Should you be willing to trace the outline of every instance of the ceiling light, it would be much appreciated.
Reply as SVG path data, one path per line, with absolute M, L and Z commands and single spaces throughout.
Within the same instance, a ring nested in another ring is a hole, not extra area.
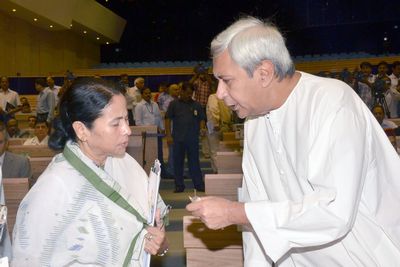
M 12 9 L 12 12 L 16 12 L 16 9 Z
M 36 21 L 39 19 L 35 18 L 32 20 Z
M 109 43 L 110 42 L 106 42 L 107 46 Z
M 83 33 L 86 34 L 87 32 L 88 31 L 84 30 Z
M 101 38 L 97 37 L 95 38 L 98 40 Z
M 51 28 L 53 28 L 53 25 L 48 26 Z
M 70 28 L 71 27 L 74 25 L 70 24 Z

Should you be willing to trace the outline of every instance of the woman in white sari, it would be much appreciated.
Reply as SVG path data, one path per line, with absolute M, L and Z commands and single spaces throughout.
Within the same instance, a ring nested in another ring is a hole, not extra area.
M 162 200 L 159 201 L 155 227 L 148 226 L 146 222 L 150 211 L 148 196 L 148 180 L 147 175 L 138 163 L 125 152 L 131 132 L 129 126 L 125 98 L 114 85 L 100 79 L 85 79 L 77 81 L 67 90 L 60 103 L 60 118 L 49 141 L 49 146 L 55 149 L 63 149 L 63 153 L 56 155 L 50 164 L 21 203 L 17 216 L 13 237 L 13 266 L 143 266 L 148 253 L 154 255 L 164 255 L 168 249 L 163 220 L 167 209 Z

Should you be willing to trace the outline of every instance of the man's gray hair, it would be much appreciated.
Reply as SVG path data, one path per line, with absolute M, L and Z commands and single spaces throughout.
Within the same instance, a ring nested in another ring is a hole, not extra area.
M 277 28 L 269 22 L 265 22 L 253 17 L 247 17 L 238 20 L 222 32 L 215 37 L 211 43 L 211 51 L 212 57 L 216 57 L 222 53 L 226 49 L 233 60 L 248 73 L 251 78 L 255 69 L 265 60 L 271 61 L 274 66 L 276 76 L 281 80 L 287 76 L 293 76 L 295 69 L 294 65 L 286 46 L 284 38 Z
M 138 82 L 143 81 L 144 83 L 144 78 L 140 77 L 136 78 L 134 81 L 134 85 L 136 86 Z

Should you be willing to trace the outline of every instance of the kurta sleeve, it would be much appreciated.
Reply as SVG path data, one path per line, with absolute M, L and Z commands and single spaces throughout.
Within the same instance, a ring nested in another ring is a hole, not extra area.
M 318 133 L 309 146 L 308 173 L 307 181 L 312 189 L 304 193 L 303 197 L 294 201 L 290 200 L 277 202 L 267 201 L 246 202 L 245 207 L 246 214 L 265 251 L 273 261 L 277 261 L 293 247 L 307 247 L 323 245 L 336 240 L 346 235 L 353 225 L 357 212 L 366 171 L 367 160 L 365 151 L 369 148 L 366 131 L 367 125 L 360 115 L 348 110 L 341 108 L 331 114 L 318 129 Z M 251 167 L 252 162 L 245 162 L 245 158 L 243 164 Z M 298 180 L 303 177 L 293 177 Z

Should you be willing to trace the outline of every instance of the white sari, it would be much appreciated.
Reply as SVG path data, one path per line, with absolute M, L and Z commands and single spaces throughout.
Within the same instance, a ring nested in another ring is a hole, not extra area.
M 133 239 L 138 235 L 133 251 L 129 266 L 141 266 L 144 255 L 144 236 L 146 232 L 143 224 L 135 216 L 123 209 L 94 188 L 82 174 L 72 167 L 62 154 L 57 154 L 53 160 L 21 203 L 17 216 L 13 237 L 13 257 L 12 266 L 123 266 Z M 107 184 L 120 194 L 142 217 L 147 218 L 149 213 L 149 206 L 147 194 L 147 175 L 139 164 L 127 154 L 120 158 L 111 157 L 107 158 L 104 170 L 98 167 L 82 153 L 76 144 L 68 143 L 68 147 Z M 162 210 L 166 207 L 161 200 L 158 205 Z

